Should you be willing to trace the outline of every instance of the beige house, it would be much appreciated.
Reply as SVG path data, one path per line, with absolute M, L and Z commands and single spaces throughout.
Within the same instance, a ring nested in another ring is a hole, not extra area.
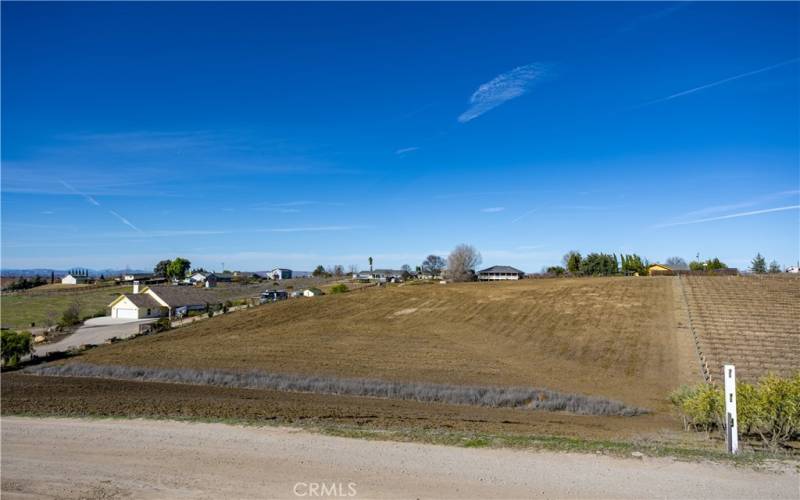
M 165 315 L 166 309 L 149 294 L 123 294 L 110 304 L 111 312 L 111 317 L 121 319 L 142 319 L 158 317 Z
M 171 317 L 187 313 L 193 310 L 206 310 L 211 305 L 219 305 L 220 301 L 214 291 L 186 286 L 174 286 L 166 285 L 145 287 L 140 292 L 138 283 L 135 281 L 132 294 L 122 294 L 109 305 L 111 312 L 111 317 L 123 319 L 142 319 L 166 316 Z

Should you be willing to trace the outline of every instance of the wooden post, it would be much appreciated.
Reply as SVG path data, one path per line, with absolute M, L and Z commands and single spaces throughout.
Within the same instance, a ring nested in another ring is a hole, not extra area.
M 726 433 L 726 439 L 727 451 L 732 454 L 738 453 L 738 423 L 736 401 L 736 390 L 735 365 L 724 365 L 724 371 L 723 375 L 724 383 L 725 405 Z

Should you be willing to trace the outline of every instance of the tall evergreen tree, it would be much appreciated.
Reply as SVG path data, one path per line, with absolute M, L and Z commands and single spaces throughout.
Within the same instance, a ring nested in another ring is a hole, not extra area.
M 751 260 L 751 271 L 756 274 L 765 274 L 767 271 L 767 267 L 765 258 L 759 253 Z

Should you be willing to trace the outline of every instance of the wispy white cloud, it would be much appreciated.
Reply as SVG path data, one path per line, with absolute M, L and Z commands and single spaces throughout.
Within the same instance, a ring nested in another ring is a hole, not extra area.
M 46 211 L 41 211 L 41 214 L 46 215 L 51 215 L 55 213 L 54 211 L 50 210 L 44 210 Z
M 690 5 L 693 2 L 681 2 L 669 6 L 665 8 L 650 12 L 635 18 L 620 29 L 620 32 L 626 32 L 634 30 L 641 24 L 661 19 L 669 16 Z
M 481 85 L 470 97 L 470 107 L 458 117 L 458 122 L 465 123 L 478 117 L 496 107 L 508 101 L 521 96 L 528 92 L 535 84 L 551 74 L 550 68 L 547 64 L 535 63 L 518 67 L 508 72 L 499 75 L 488 82 Z
M 344 206 L 345 204 L 341 202 L 330 202 L 307 200 L 294 200 L 296 201 L 281 202 L 277 203 L 269 202 L 256 203 L 250 206 L 255 210 L 270 211 L 281 213 L 299 213 L 303 208 L 313 206 L 328 206 L 335 207 Z
M 269 228 L 247 228 L 225 229 L 189 229 L 142 231 L 138 230 L 140 234 L 124 233 L 115 233 L 96 235 L 103 237 L 164 238 L 188 236 L 203 236 L 233 234 L 270 233 L 291 233 L 314 232 L 326 232 L 345 231 L 368 228 L 370 226 L 348 225 L 330 225 L 326 226 L 304 226 Z M 83 237 L 88 237 L 88 234 L 84 234 Z M 128 222 L 131 227 L 136 227 Z
M 282 233 L 305 232 L 317 232 L 340 231 L 346 231 L 358 229 L 362 229 L 366 226 L 345 226 L 347 225 L 339 226 L 333 225 L 330 226 L 295 227 L 277 228 L 254 230 L 257 232 L 273 232 Z
M 661 224 L 653 226 L 655 228 L 662 228 L 676 226 L 702 223 L 721 220 L 743 217 L 751 216 L 769 213 L 791 210 L 796 210 L 800 209 L 800 205 L 790 205 L 792 206 L 787 206 L 737 213 L 714 217 L 685 221 Z
M 769 71 L 800 61 L 800 58 L 795 58 L 751 71 L 729 77 L 692 88 L 638 105 L 636 108 L 640 108 L 667 101 L 721 85 L 726 83 L 744 78 Z
M 401 155 L 412 152 L 417 151 L 421 148 L 417 147 L 405 147 L 407 148 L 402 148 L 395 151 L 395 155 Z
M 505 210 L 505 207 L 486 207 L 488 208 L 483 208 L 482 207 L 481 212 L 488 213 L 496 213 L 501 212 Z

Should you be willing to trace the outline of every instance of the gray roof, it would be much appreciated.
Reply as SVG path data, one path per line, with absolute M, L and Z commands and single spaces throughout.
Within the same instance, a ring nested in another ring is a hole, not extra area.
M 138 307 L 143 308 L 157 308 L 162 307 L 154 298 L 147 294 L 123 294 L 124 296 Z
M 218 297 L 213 291 L 185 286 L 175 286 L 164 285 L 160 286 L 150 286 L 149 290 L 165 302 L 172 308 L 187 306 L 196 306 L 208 304 L 216 304 L 221 302 Z
M 524 274 L 524 272 L 518 269 L 514 268 L 510 266 L 493 266 L 486 269 L 479 271 L 478 275 L 479 274 L 491 274 L 495 273 L 518 274 Z

